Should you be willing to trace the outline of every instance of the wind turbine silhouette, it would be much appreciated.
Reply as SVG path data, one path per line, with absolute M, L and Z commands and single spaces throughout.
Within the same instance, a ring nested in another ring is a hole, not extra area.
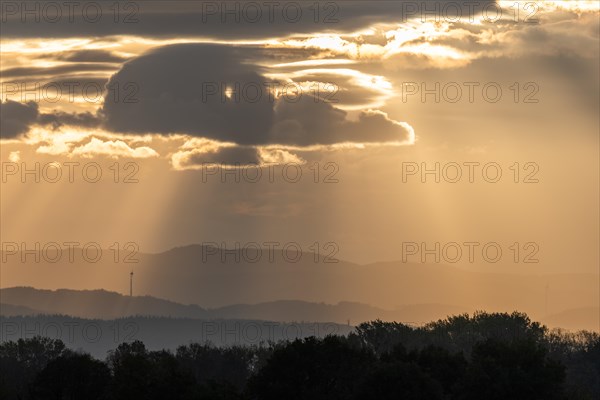
M 132 297 L 133 293 L 133 276 L 134 274 L 132 270 L 130 273 L 130 297 Z

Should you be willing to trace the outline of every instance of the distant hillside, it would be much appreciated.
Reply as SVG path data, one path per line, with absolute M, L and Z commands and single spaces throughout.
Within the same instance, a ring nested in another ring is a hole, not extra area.
M 286 300 L 250 305 L 241 304 L 212 309 L 205 309 L 195 305 L 185 305 L 148 296 L 124 296 L 120 294 L 103 290 L 81 291 L 62 289 L 56 291 L 35 289 L 28 287 L 0 289 L 0 298 L 2 299 L 1 314 L 5 316 L 28 315 L 37 313 L 52 314 L 62 314 L 76 317 L 87 318 L 112 319 L 139 315 L 167 317 L 204 319 L 209 318 L 238 319 L 251 319 L 290 322 L 295 321 L 350 323 L 355 324 L 376 319 L 401 321 L 416 324 L 467 311 L 459 307 L 442 305 L 417 305 L 407 306 L 394 310 L 386 310 L 359 303 L 343 302 L 333 305 L 300 301 Z
M 31 315 L 44 314 L 44 312 L 27 307 L 23 306 L 4 303 L 0 303 L 0 316 L 19 316 L 17 315 L 26 316 Z
M 53 290 L 41 290 L 29 287 L 17 287 L 13 288 L 0 289 L 0 297 L 2 301 L 2 306 L 1 310 L 3 315 L 17 315 L 11 307 L 19 306 L 47 314 L 61 314 L 84 318 L 110 319 L 138 315 L 198 318 L 206 318 L 209 314 L 199 306 L 191 305 L 185 305 L 165 300 L 147 296 L 134 297 L 124 296 L 118 293 L 101 290 L 87 290 L 81 291 L 65 289 Z M 4 307 L 10 305 L 9 309 Z
M 253 318 L 283 321 L 290 321 L 294 320 L 323 322 L 328 321 L 342 323 L 349 321 L 353 324 L 378 319 L 386 321 L 401 321 L 405 323 L 418 325 L 428 321 L 439 319 L 451 314 L 467 312 L 465 308 L 455 306 L 436 304 L 409 305 L 392 310 L 386 310 L 359 303 L 343 302 L 333 305 L 321 303 L 312 303 L 292 300 L 271 302 L 252 305 L 233 305 L 212 310 L 219 316 L 226 318 L 244 318 L 245 315 L 249 315 Z
M 422 304 L 408 305 L 391 310 L 387 310 L 359 303 L 343 302 L 336 304 L 315 303 L 293 300 L 284 300 L 255 304 L 239 304 L 211 309 L 206 309 L 196 305 L 185 305 L 170 301 L 147 296 L 124 296 L 120 294 L 103 290 L 81 291 L 62 289 L 56 291 L 35 289 L 28 287 L 0 289 L 0 316 L 15 316 L 45 314 L 59 314 L 82 318 L 103 319 L 107 320 L 135 316 L 167 317 L 197 319 L 216 319 L 255 320 L 289 322 L 303 321 L 357 325 L 362 322 L 378 319 L 416 325 L 462 313 L 475 311 L 456 306 L 435 304 Z M 551 328 L 558 327 L 570 330 L 587 330 L 600 331 L 600 307 L 589 307 L 568 310 L 539 319 Z
M 69 288 L 79 290 L 105 289 L 110 292 L 129 293 L 129 272 L 134 271 L 134 295 L 153 296 L 132 303 L 126 298 L 112 298 L 113 310 L 101 308 L 95 311 L 104 315 L 145 312 L 147 307 L 162 315 L 194 315 L 222 307 L 233 315 L 245 315 L 249 311 L 224 307 L 234 304 L 253 304 L 253 311 L 262 317 L 276 314 L 278 318 L 286 317 L 287 310 L 275 305 L 261 305 L 288 299 L 311 303 L 334 304 L 333 308 L 322 307 L 309 313 L 313 319 L 357 320 L 374 315 L 387 315 L 383 310 L 392 310 L 394 319 L 426 321 L 455 312 L 481 310 L 495 311 L 520 310 L 539 320 L 546 314 L 546 291 L 548 287 L 548 312 L 554 314 L 562 311 L 597 306 L 599 297 L 598 274 L 545 274 L 540 266 L 524 264 L 519 274 L 504 273 L 503 265 L 487 264 L 467 270 L 441 264 L 411 264 L 399 262 L 387 262 L 359 265 L 341 260 L 332 264 L 324 255 L 288 253 L 286 258 L 281 251 L 223 251 L 207 246 L 192 245 L 177 248 L 158 254 L 137 254 L 132 257 L 139 261 L 133 264 L 122 262 L 127 252 L 120 253 L 120 262 L 114 262 L 114 251 L 104 250 L 102 259 L 93 263 L 85 260 L 77 249 L 71 262 L 67 250 L 59 257 L 40 257 L 40 262 L 35 262 L 34 255 L 28 254 L 23 263 L 20 254 L 6 255 L 6 262 L 0 265 L 2 287 L 30 286 L 47 289 Z M 168 299 L 179 304 L 195 304 L 200 306 L 179 307 L 175 309 L 166 303 L 154 304 L 154 298 Z M 379 308 L 371 311 L 365 306 L 352 306 L 352 314 L 346 310 L 345 301 Z M 100 306 L 91 297 L 85 310 Z M 304 318 L 305 314 L 298 310 L 298 316 Z M 51 263 L 48 258 L 60 260 Z M 69 306 L 77 310 L 78 304 Z

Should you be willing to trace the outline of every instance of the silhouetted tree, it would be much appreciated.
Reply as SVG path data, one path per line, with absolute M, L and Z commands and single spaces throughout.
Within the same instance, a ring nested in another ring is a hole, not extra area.
M 142 398 L 150 398 L 150 385 L 152 377 L 151 367 L 152 367 L 145 345 L 141 341 L 136 341 L 131 343 L 124 343 L 118 346 L 108 357 L 108 362 L 113 374 L 113 382 L 114 398 L 118 400 L 129 400 L 137 397 Z
M 149 352 L 141 341 L 135 341 L 131 343 L 123 343 L 107 358 L 113 372 L 113 391 L 115 399 L 124 399 L 141 398 L 149 400 L 158 399 L 185 399 L 193 388 L 193 377 L 183 369 L 173 354 L 167 351 Z
M 63 341 L 37 336 L 29 339 L 20 339 L 16 341 L 8 341 L 0 344 L 0 397 L 10 399 L 26 399 L 31 398 L 31 386 L 38 373 L 44 369 L 49 362 L 56 359 L 67 351 Z
M 393 350 L 382 355 L 376 367 L 367 376 L 365 381 L 357 393 L 355 399 L 437 399 L 450 398 L 450 393 L 459 380 L 463 378 L 467 363 L 461 353 L 452 355 L 444 349 L 433 346 L 428 346 L 421 350 L 414 350 L 408 353 L 402 344 L 398 344 Z M 445 391 L 447 397 L 443 396 Z
M 243 396 L 239 392 L 233 385 L 226 383 L 212 381 L 208 381 L 196 387 L 193 394 L 189 399 L 198 400 L 242 400 Z
M 565 399 L 563 388 L 563 383 L 565 378 L 564 367 L 558 362 L 548 358 L 546 349 L 538 343 L 530 339 L 508 342 L 496 339 L 489 339 L 475 345 L 469 365 L 463 383 L 458 389 L 458 398 L 466 400 L 503 400 L 507 399 L 516 400 L 554 400 Z
M 387 361 L 379 364 L 371 371 L 367 375 L 364 381 L 357 390 L 356 394 L 353 398 L 357 400 L 394 400 L 398 399 L 409 400 L 443 400 L 443 390 L 441 384 L 433 379 L 423 371 L 418 365 L 413 362 L 397 361 Z
M 173 354 L 168 351 L 163 350 L 149 353 L 151 362 L 151 379 L 150 390 L 152 393 L 152 399 L 185 399 L 192 390 L 194 385 L 194 380 L 192 376 L 188 371 L 184 370 L 179 362 Z
M 100 400 L 109 399 L 109 391 L 111 380 L 110 370 L 106 364 L 93 358 L 87 354 L 67 353 L 49 362 L 46 366 L 38 375 L 33 384 L 33 390 L 34 398 L 42 400 Z
M 473 346 L 488 339 L 494 339 L 500 341 L 511 342 L 517 340 L 531 340 L 538 343 L 543 341 L 547 328 L 531 320 L 526 314 L 517 312 L 510 313 L 490 313 L 479 311 L 472 316 L 465 314 L 451 316 L 446 319 L 426 324 L 424 329 L 429 335 L 428 344 L 434 344 L 447 349 L 452 352 L 464 352 L 468 358 Z
M 421 369 L 425 373 L 440 383 L 446 396 L 449 396 L 455 390 L 456 386 L 464 377 L 468 364 L 462 353 L 458 353 L 452 354 L 448 351 L 440 347 L 430 345 L 418 351 L 412 351 L 408 357 L 412 361 L 416 363 Z
M 410 342 L 415 339 L 415 329 L 405 324 L 394 322 L 384 322 L 380 320 L 362 323 L 355 328 L 355 332 L 350 333 L 349 338 L 349 342 L 363 346 L 372 351 L 378 356 L 391 351 L 399 344 L 401 344 L 408 347 Z
M 193 343 L 186 346 L 181 346 L 177 349 L 176 356 L 178 361 L 194 378 L 196 383 L 202 384 L 212 381 L 216 383 L 226 383 L 240 391 L 243 389 L 250 374 L 255 361 L 256 350 L 251 347 L 234 346 L 223 348 L 217 348 L 208 344 L 203 344 Z
M 269 400 L 273 399 L 350 400 L 420 399 L 439 400 L 594 400 L 600 398 L 600 334 L 588 332 L 571 333 L 558 330 L 550 331 L 519 313 L 492 314 L 480 312 L 472 316 L 459 315 L 418 327 L 378 321 L 361 324 L 349 337 L 329 336 L 323 339 L 311 338 L 254 347 L 235 346 L 222 348 L 196 343 L 180 346 L 174 354 L 169 350 L 151 351 L 141 342 L 123 343 L 110 353 L 105 362 L 67 349 L 61 341 L 41 337 L 0 343 L 0 400 L 55 400 L 118 400 L 125 399 L 164 400 Z
M 549 356 L 559 361 L 566 366 L 566 389 L 569 399 L 578 400 L 590 400 L 600 398 L 600 335 L 594 332 L 582 331 L 573 333 L 556 329 L 548 334 L 545 340 L 549 349 Z
M 350 345 L 346 339 L 342 337 L 329 336 L 321 340 L 313 337 L 302 340 L 296 340 L 275 350 L 266 364 L 249 382 L 249 397 L 264 400 L 295 399 L 302 400 L 306 399 L 321 400 L 350 399 L 355 392 L 364 376 L 365 371 L 370 369 L 375 359 L 371 352 Z

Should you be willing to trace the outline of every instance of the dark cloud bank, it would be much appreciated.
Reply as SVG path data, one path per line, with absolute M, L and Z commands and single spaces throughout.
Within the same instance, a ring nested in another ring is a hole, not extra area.
M 268 93 L 268 88 L 276 83 L 262 75 L 264 71 L 245 57 L 245 51 L 228 46 L 201 44 L 182 44 L 159 48 L 124 64 L 123 68 L 110 79 L 108 84 L 115 87 L 134 82 L 139 90 L 136 94 L 134 102 L 106 101 L 101 112 L 107 129 L 124 133 L 158 133 L 163 134 L 180 133 L 243 145 L 270 145 L 274 144 L 299 146 L 324 145 L 347 142 L 366 143 L 399 142 L 409 139 L 408 129 L 379 112 L 362 112 L 357 121 L 349 121 L 345 112 L 306 93 L 276 99 Z M 227 88 L 237 88 L 237 97 L 233 94 L 229 99 L 224 93 Z

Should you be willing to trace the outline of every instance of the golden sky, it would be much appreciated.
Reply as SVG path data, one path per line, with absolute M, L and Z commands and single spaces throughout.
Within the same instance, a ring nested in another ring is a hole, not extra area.
M 431 2 L 428 11 L 392 1 L 320 2 L 317 10 L 304 3 L 302 16 L 295 22 L 294 10 L 261 10 L 261 18 L 240 6 L 237 16 L 193 2 L 126 2 L 116 11 L 103 1 L 100 20 L 89 22 L 90 15 L 75 9 L 72 22 L 64 9 L 58 22 L 41 1 L 39 23 L 19 9 L 3 9 L 0 48 L 2 192 L 0 209 L 2 242 L 60 242 L 137 243 L 144 252 L 158 252 L 189 243 L 290 241 L 304 244 L 335 242 L 340 249 L 336 257 L 360 263 L 403 259 L 403 243 L 499 243 L 505 254 L 501 263 L 459 261 L 458 265 L 486 272 L 599 273 L 599 7 L 597 1 L 488 2 L 454 9 L 445 1 Z M 522 263 L 532 246 L 536 246 L 537 264 Z M 516 242 L 520 250 L 515 263 L 511 246 Z

